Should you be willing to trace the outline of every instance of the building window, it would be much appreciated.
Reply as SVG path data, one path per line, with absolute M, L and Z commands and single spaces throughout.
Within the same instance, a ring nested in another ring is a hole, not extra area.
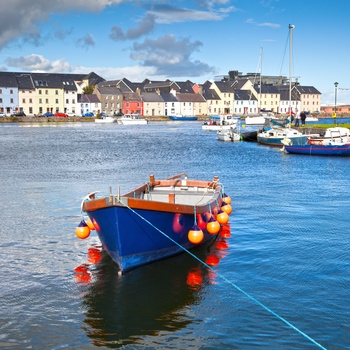
M 55 90 L 55 94 L 58 95 L 58 90 Z
M 48 98 L 47 100 L 46 98 L 46 104 L 50 103 L 49 102 Z
M 41 105 L 42 103 L 42 99 L 40 97 L 39 102 Z
M 48 90 L 45 90 L 45 94 L 47 95 L 48 94 Z
M 56 105 L 57 103 L 58 105 L 59 101 L 58 99 L 54 100 L 56 101 Z
M 11 88 L 10 93 L 11 94 L 13 94 L 13 90 Z
M 42 94 L 42 90 L 39 89 L 39 94 L 41 95 Z
M 25 98 L 23 98 L 22 101 L 22 103 L 25 103 Z
M 32 103 L 32 98 L 30 98 L 29 101 L 29 103 Z

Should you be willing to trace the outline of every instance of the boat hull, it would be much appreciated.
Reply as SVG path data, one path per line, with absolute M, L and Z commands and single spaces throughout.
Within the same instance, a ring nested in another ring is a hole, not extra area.
M 350 156 L 350 144 L 342 145 L 330 145 L 326 146 L 324 145 L 312 145 L 308 144 L 306 145 L 300 145 L 302 146 L 295 145 L 285 146 L 285 151 L 289 153 L 298 154 L 311 155 L 334 156 Z
M 264 128 L 262 131 L 257 133 L 257 138 L 258 142 L 262 144 L 271 146 L 282 147 L 283 145 L 282 141 L 288 138 L 292 144 L 297 145 L 305 145 L 307 142 L 309 137 L 294 129 L 288 128 Z
M 146 264 L 172 256 L 181 253 L 186 249 L 190 249 L 196 246 L 188 240 L 188 233 L 191 229 L 194 222 L 194 218 L 193 214 L 164 213 L 146 210 L 139 210 L 131 211 L 130 209 L 122 207 L 113 207 L 95 211 L 88 214 L 91 220 L 97 223 L 98 228 L 97 234 L 103 246 L 113 260 L 120 268 L 124 272 Z M 214 237 L 205 230 L 203 243 Z
M 104 248 L 123 273 L 134 268 L 181 253 L 198 245 L 190 241 L 188 234 L 196 222 L 204 235 L 200 245 L 215 238 L 217 233 L 213 235 L 207 231 L 207 221 L 212 213 L 217 213 L 222 202 L 220 185 L 212 182 L 193 180 L 184 181 L 176 179 L 169 179 L 156 182 L 149 182 L 118 198 L 112 196 L 86 201 L 82 204 L 83 210 L 91 220 L 96 230 L 98 236 Z
M 197 121 L 198 119 L 198 117 L 194 116 L 169 116 L 169 119 L 173 121 Z
M 259 136 L 259 134 L 258 133 L 257 139 L 259 143 L 270 146 L 281 147 L 283 146 L 282 141 L 286 137 L 269 137 Z M 307 136 L 299 136 L 295 137 L 287 137 L 292 140 L 293 144 L 304 144 L 307 142 L 308 138 Z
M 257 131 L 250 131 L 248 132 L 241 132 L 241 134 L 242 140 L 250 142 L 257 142 Z

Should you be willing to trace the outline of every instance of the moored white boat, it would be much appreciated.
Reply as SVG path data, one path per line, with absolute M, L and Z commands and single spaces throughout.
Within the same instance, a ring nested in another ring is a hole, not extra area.
M 126 114 L 122 116 L 117 118 L 117 120 L 118 124 L 129 125 L 144 125 L 148 124 L 148 121 L 145 119 L 140 117 L 140 115 L 136 113 L 132 114 Z
M 272 119 L 274 116 L 274 114 L 270 112 L 263 112 L 256 116 L 247 116 L 245 119 L 245 124 L 248 125 L 264 125 L 266 121 Z
M 96 118 L 95 121 L 95 123 L 112 123 L 116 122 L 116 118 L 109 116 L 105 116 L 101 118 Z
M 240 119 L 239 117 L 230 115 L 220 115 L 220 119 L 203 123 L 202 125 L 202 129 L 204 130 L 213 131 L 217 131 L 223 129 L 229 129 L 236 126 Z
M 242 136 L 231 127 L 230 129 L 223 129 L 223 128 L 217 131 L 217 137 L 219 141 L 232 142 L 240 141 Z
M 313 145 L 327 145 L 332 141 L 348 142 L 350 139 L 350 131 L 348 128 L 342 127 L 333 127 L 326 129 L 325 133 L 321 135 L 317 136 L 313 136 L 309 138 L 309 143 Z

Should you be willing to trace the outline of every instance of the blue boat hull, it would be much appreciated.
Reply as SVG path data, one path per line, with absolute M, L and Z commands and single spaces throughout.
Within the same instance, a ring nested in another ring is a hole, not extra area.
M 301 146 L 297 145 L 285 146 L 285 150 L 289 153 L 309 155 L 313 155 L 334 156 L 350 156 L 350 146 L 349 144 L 345 145 L 314 145 L 306 144 L 308 145 L 303 145 Z
M 87 213 L 95 225 L 98 236 L 103 246 L 114 261 L 119 265 L 120 269 L 124 272 L 139 266 L 184 252 L 183 248 L 190 249 L 196 246 L 189 241 L 188 234 L 194 223 L 194 218 L 193 214 L 183 214 L 136 209 L 130 210 L 129 208 L 117 206 L 112 206 Z M 209 234 L 204 228 L 204 242 L 214 238 L 218 235 Z
M 194 121 L 198 120 L 198 117 L 194 116 L 193 117 L 191 116 L 169 116 L 169 119 L 173 121 Z

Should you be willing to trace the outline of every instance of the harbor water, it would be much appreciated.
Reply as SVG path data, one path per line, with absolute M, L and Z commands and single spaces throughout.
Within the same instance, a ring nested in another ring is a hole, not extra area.
M 144 126 L 105 125 L 89 123 L 0 124 L 0 175 L 1 197 L 0 254 L 0 349 L 7 349 L 227 349 L 350 349 L 350 233 L 349 229 L 350 195 L 349 158 L 285 155 L 278 149 L 247 142 L 218 142 L 215 132 L 202 131 L 200 122 L 154 122 Z M 230 217 L 230 233 L 209 246 L 192 250 L 197 259 L 186 253 L 136 269 L 120 277 L 116 266 L 101 248 L 94 231 L 86 241 L 76 238 L 75 229 L 81 220 L 80 210 L 81 200 L 88 192 L 97 191 L 108 194 L 110 185 L 114 193 L 127 191 L 148 180 L 150 173 L 156 178 L 166 178 L 181 173 L 187 173 L 190 178 L 211 179 L 218 174 L 226 192 L 232 199 L 233 212 Z M 209 268 L 200 262 L 206 260 L 213 255 L 215 263 Z

